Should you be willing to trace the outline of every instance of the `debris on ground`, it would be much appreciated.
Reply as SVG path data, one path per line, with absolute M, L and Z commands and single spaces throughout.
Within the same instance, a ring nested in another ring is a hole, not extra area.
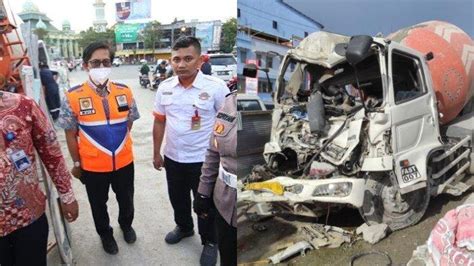
M 371 244 L 374 244 L 378 242 L 383 239 L 387 235 L 388 229 L 388 225 L 383 223 L 381 224 L 369 225 L 365 223 L 364 223 L 356 229 L 356 233 L 357 235 L 362 234 L 364 240 Z
M 408 261 L 407 266 L 434 266 L 433 262 L 431 261 L 430 256 L 427 245 L 425 243 L 424 245 L 418 246 L 414 252 L 413 250 L 413 254 L 410 260 Z
M 268 258 L 271 262 L 271 263 L 276 264 L 294 255 L 300 253 L 302 257 L 303 256 L 304 256 L 306 251 L 310 250 L 314 249 L 313 248 L 309 242 L 305 241 L 300 241 L 295 244 L 276 254 Z
M 344 243 L 350 243 L 351 241 L 352 233 L 343 229 L 338 227 L 319 224 L 313 224 L 309 225 L 301 226 L 300 231 L 306 240 L 311 243 L 314 248 L 318 249 L 321 247 L 336 248 L 340 246 Z

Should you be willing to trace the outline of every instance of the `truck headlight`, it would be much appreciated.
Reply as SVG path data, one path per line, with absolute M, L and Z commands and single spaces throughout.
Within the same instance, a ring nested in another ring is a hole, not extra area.
M 348 196 L 350 194 L 352 187 L 352 183 L 348 182 L 341 182 L 337 183 L 333 183 L 321 185 L 317 186 L 314 190 L 312 195 L 315 196 L 327 196 L 344 197 Z

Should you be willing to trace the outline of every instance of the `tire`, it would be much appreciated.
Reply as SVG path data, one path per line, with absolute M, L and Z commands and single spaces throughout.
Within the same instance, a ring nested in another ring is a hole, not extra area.
M 366 181 L 366 188 L 363 206 L 359 210 L 363 218 L 369 225 L 383 223 L 387 224 L 392 231 L 399 230 L 414 225 L 421 220 L 426 211 L 430 200 L 429 185 L 425 187 L 402 195 L 392 184 L 389 172 L 381 175 L 373 175 L 372 173 Z

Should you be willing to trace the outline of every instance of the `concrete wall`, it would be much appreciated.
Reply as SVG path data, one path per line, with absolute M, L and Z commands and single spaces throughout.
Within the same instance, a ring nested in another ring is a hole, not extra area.
M 287 39 L 291 39 L 293 35 L 303 38 L 305 37 L 305 32 L 310 33 L 314 32 L 318 30 L 317 24 L 305 17 L 301 14 L 293 10 L 279 0 L 261 0 L 257 1 L 251 0 L 239 0 L 237 6 L 240 11 L 240 17 L 238 17 L 238 24 L 250 28 L 272 35 Z M 273 21 L 277 21 L 277 29 L 273 29 Z

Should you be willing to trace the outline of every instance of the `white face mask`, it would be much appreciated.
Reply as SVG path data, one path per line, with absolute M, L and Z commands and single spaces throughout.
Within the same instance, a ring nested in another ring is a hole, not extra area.
M 101 67 L 103 68 L 91 68 L 89 71 L 89 75 L 92 81 L 97 84 L 104 84 L 108 79 L 111 72 L 111 68 Z

